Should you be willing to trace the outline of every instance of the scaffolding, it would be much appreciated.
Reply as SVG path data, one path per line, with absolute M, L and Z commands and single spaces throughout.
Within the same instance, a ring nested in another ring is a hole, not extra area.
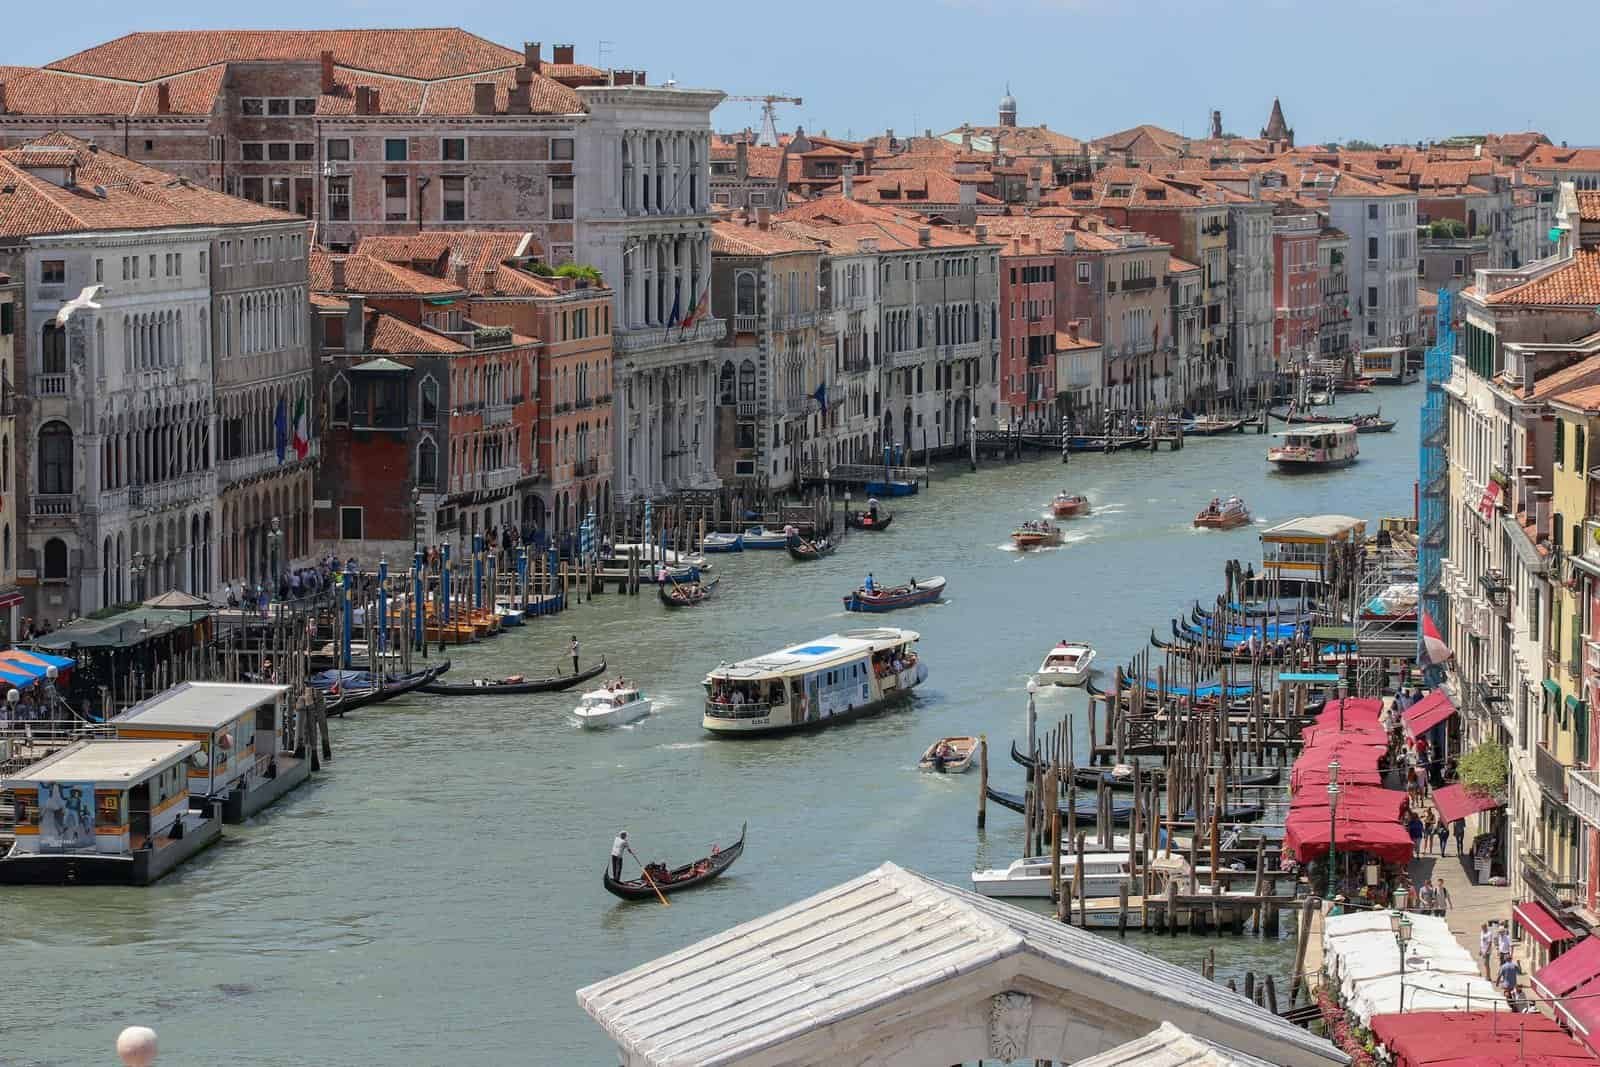
M 1442 565 L 1447 550 L 1449 481 L 1447 460 L 1448 422 L 1444 386 L 1451 376 L 1456 337 L 1453 325 L 1453 294 L 1442 288 L 1438 294 L 1436 342 L 1425 354 L 1425 391 L 1420 432 L 1418 565 L 1417 574 L 1420 607 L 1444 633 L 1449 631 L 1448 601 L 1443 592 Z
M 1417 650 L 1418 555 L 1411 547 L 1406 529 L 1397 529 L 1364 553 L 1355 577 L 1355 594 L 1352 606 L 1358 660 L 1353 694 L 1378 697 L 1389 683 L 1388 665 L 1397 661 L 1410 664 Z M 1407 520 L 1384 520 L 1386 525 L 1410 527 Z

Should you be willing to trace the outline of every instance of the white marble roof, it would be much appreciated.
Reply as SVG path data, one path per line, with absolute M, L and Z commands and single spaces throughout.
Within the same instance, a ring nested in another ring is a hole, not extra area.
M 1073 1067 L 1190 1067 L 1277 1067 L 1276 1064 L 1191 1035 L 1169 1022 L 1163 1022 L 1160 1027 L 1143 1036 L 1091 1057 L 1076 1062 Z

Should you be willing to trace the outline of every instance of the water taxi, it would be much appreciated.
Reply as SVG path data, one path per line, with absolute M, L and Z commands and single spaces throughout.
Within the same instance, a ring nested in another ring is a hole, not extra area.
M 1078 494 L 1062 491 L 1053 499 L 1051 507 L 1052 513 L 1055 518 L 1072 518 L 1089 514 L 1090 506 L 1087 497 L 1082 494 Z
M 625 680 L 617 680 L 600 689 L 585 693 L 571 714 L 583 728 L 602 728 L 632 723 L 650 714 L 653 704 L 637 687 Z
M 1011 538 L 1018 548 L 1025 550 L 1040 547 L 1057 546 L 1063 543 L 1063 534 L 1060 528 L 1053 523 L 1046 520 L 1030 520 L 1013 530 Z
M 17 814 L 13 843 L 0 856 L 0 884 L 49 884 L 146 885 L 154 882 L 220 838 L 222 817 L 219 809 L 200 810 L 191 807 L 187 771 L 204 761 L 199 741 L 173 740 L 81 740 L 0 781 L 0 789 L 10 793 Z
M 969 769 L 978 749 L 979 738 L 971 736 L 953 736 L 938 739 L 926 749 L 919 761 L 920 770 L 944 773 L 963 773 Z
M 1280 442 L 1269 449 L 1268 460 L 1284 472 L 1311 471 L 1342 468 L 1355 462 L 1360 454 L 1356 426 L 1346 423 L 1334 423 L 1299 427 L 1275 433 Z
M 1052 856 L 1038 856 L 1015 860 L 1007 868 L 975 870 L 971 875 L 973 890 L 988 897 L 1017 898 L 1052 898 Z M 1130 869 L 1128 853 L 1086 853 L 1083 858 L 1083 892 L 1085 897 L 1116 897 L 1123 886 L 1130 883 Z M 1063 854 L 1060 861 L 1060 875 L 1064 887 L 1070 891 L 1077 868 L 1077 855 Z
M 703 679 L 707 694 L 703 719 L 704 729 L 719 735 L 752 735 L 828 725 L 877 711 L 906 696 L 927 678 L 927 668 L 913 648 L 921 636 L 913 630 L 885 627 L 833 634 L 738 663 L 719 666 Z
M 1242 499 L 1236 496 L 1225 500 L 1213 498 L 1208 505 L 1195 516 L 1193 523 L 1195 527 L 1211 529 L 1226 530 L 1249 524 L 1251 520 L 1251 514 Z
M 1040 684 L 1052 684 L 1060 686 L 1074 686 L 1083 684 L 1088 678 L 1097 652 L 1089 644 L 1063 640 L 1048 652 L 1035 676 Z

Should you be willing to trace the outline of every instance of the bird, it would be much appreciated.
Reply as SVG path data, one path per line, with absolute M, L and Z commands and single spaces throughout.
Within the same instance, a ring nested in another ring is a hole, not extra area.
M 80 310 L 98 310 L 101 306 L 95 299 L 105 287 L 95 283 L 85 287 L 78 296 L 64 304 L 58 311 L 55 316 L 54 322 L 57 327 L 66 327 L 73 314 Z

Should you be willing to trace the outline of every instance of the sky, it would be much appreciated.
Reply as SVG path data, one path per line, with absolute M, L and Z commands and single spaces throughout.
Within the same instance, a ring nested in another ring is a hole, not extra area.
M 858 138 L 894 129 L 898 135 L 992 122 L 1007 85 L 1018 99 L 1020 120 L 1087 139 L 1148 122 L 1197 138 L 1205 135 L 1209 112 L 1220 108 L 1227 131 L 1256 137 L 1277 95 L 1300 144 L 1357 138 L 1386 143 L 1486 131 L 1542 130 L 1555 142 L 1600 143 L 1592 79 L 1585 76 L 1600 23 L 1596 0 L 997 0 L 818 0 L 795 4 L 712 5 L 618 0 L 528 7 L 503 0 L 280 0 L 248 12 L 193 0 L 79 0 L 66 20 L 52 4 L 7 3 L 0 65 L 39 65 L 135 30 L 194 28 L 374 28 L 454 24 L 513 48 L 528 40 L 575 44 L 578 62 L 646 70 L 652 84 L 668 79 L 736 94 L 801 96 L 802 106 L 780 105 L 779 126 Z M 760 125 L 759 104 L 728 102 L 713 117 L 718 130 Z

